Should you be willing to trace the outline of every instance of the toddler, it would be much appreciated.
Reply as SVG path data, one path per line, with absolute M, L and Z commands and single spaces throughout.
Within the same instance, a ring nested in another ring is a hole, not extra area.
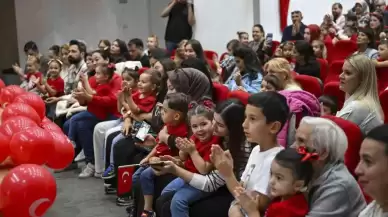
M 313 46 L 314 53 L 317 58 L 326 59 L 327 57 L 327 52 L 326 47 L 323 41 L 321 40 L 314 40 L 312 43 L 312 48 Z
M 333 97 L 325 95 L 319 97 L 319 101 L 321 104 L 321 115 L 333 115 L 335 116 L 337 112 L 338 108 L 338 106 L 336 102 L 337 100 Z
M 281 83 L 279 79 L 275 75 L 271 74 L 267 74 L 263 79 L 261 86 L 261 92 L 272 91 L 279 91 L 283 89 L 281 86 Z
M 36 87 L 36 85 L 43 77 L 43 73 L 39 72 L 40 62 L 39 58 L 35 56 L 30 55 L 27 60 L 26 65 L 26 69 L 25 74 L 21 74 L 21 79 L 24 81 L 21 85 L 22 89 L 23 88 L 27 91 L 39 93 Z

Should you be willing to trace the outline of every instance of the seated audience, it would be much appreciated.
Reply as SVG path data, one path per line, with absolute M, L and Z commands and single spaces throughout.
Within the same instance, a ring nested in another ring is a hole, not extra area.
M 147 55 L 149 55 L 149 51 L 150 49 L 159 48 L 159 40 L 157 36 L 156 35 L 152 35 L 147 38 L 147 42 L 146 47 L 148 48 L 144 50 L 144 54 Z
M 212 85 L 212 77 L 214 76 L 210 71 L 207 64 L 201 60 L 197 58 L 191 58 L 191 57 L 182 61 L 180 68 L 193 68 L 198 70 L 204 74 L 205 74 L 209 81 Z M 213 87 L 211 84 L 210 89 L 210 91 L 212 98 L 214 94 L 214 92 Z
M 313 42 L 312 40 L 312 45 L 314 53 L 314 55 L 317 57 L 315 58 L 327 59 L 327 50 L 325 44 L 322 40 L 314 40 Z
M 148 50 L 148 54 L 149 60 L 151 67 L 154 67 L 155 63 L 159 60 L 169 58 L 169 55 L 165 49 L 161 48 L 152 48 Z
M 353 8 L 349 10 L 348 14 L 352 14 L 356 15 L 357 19 L 357 26 L 360 28 L 364 28 L 369 24 L 370 18 L 369 14 L 370 10 L 367 0 L 356 0 L 356 2 Z
M 245 45 L 241 45 L 235 49 L 233 53 L 236 62 L 236 66 L 238 70 L 231 74 L 225 84 L 231 91 L 236 90 L 241 90 L 250 93 L 255 93 L 259 92 L 263 75 L 262 74 L 261 64 L 258 59 L 256 53 L 252 49 Z
M 378 57 L 378 52 L 375 48 L 375 41 L 374 37 L 373 32 L 371 29 L 367 28 L 362 28 L 364 29 L 359 29 L 357 40 L 358 50 L 353 54 L 363 54 L 370 59 L 377 59 Z
M 304 193 L 312 178 L 313 172 L 312 162 L 318 159 L 318 154 L 309 150 L 305 147 L 301 147 L 297 150 L 291 148 L 280 151 L 275 157 L 271 165 L 271 175 L 269 181 L 269 195 L 273 198 L 270 204 L 266 210 L 265 215 L 269 217 L 282 216 L 305 217 L 309 210 L 308 204 L 304 195 Z M 243 187 L 239 186 L 234 191 L 236 199 L 239 203 L 247 216 L 251 217 L 256 216 L 260 216 L 260 211 L 256 208 L 260 206 L 261 201 L 255 198 L 247 191 Z
M 124 40 L 117 39 L 113 41 L 110 47 L 110 57 L 112 62 L 115 63 L 125 62 L 131 59 L 130 58 L 130 57 L 128 48 Z
M 29 56 L 26 63 L 26 67 L 25 74 L 21 74 L 20 77 L 23 82 L 20 86 L 22 88 L 30 92 L 39 93 L 39 89 L 37 89 L 37 83 L 39 83 L 43 79 L 43 75 L 39 70 L 40 61 L 38 57 L 34 56 Z
M 292 41 L 299 40 L 303 40 L 304 38 L 304 34 L 306 26 L 302 21 L 303 17 L 302 12 L 298 11 L 294 11 L 292 12 L 291 13 L 292 25 L 287 26 L 283 31 L 282 38 L 281 42 Z
M 237 34 L 239 42 L 243 44 L 248 45 L 249 41 L 249 34 L 246 32 L 242 31 L 238 31 Z
M 301 121 L 296 133 L 296 139 L 293 146 L 296 148 L 304 147 L 313 149 L 318 153 L 319 159 L 312 162 L 314 172 L 312 181 L 307 190 L 308 194 L 307 198 L 309 206 L 309 211 L 307 217 L 313 217 L 318 216 L 323 217 L 336 216 L 351 217 L 358 216 L 361 211 L 365 208 L 366 204 L 362 193 L 356 181 L 344 164 L 344 156 L 348 145 L 346 136 L 342 129 L 333 122 L 327 119 L 315 117 L 304 117 Z
M 321 104 L 321 114 L 324 115 L 334 115 L 334 117 L 337 113 L 338 107 L 336 100 L 334 97 L 325 95 L 321 95 L 323 96 L 319 97 L 319 101 Z
M 280 86 L 281 90 L 302 90 L 300 86 L 293 80 L 291 73 L 291 67 L 289 63 L 286 59 L 282 58 L 274 58 L 265 64 L 264 68 L 265 72 L 272 75 L 276 76 L 279 80 L 280 82 Z
M 311 24 L 306 27 L 304 33 L 304 40 L 312 44 L 313 41 L 316 40 L 320 39 L 321 34 L 321 30 L 319 26 L 315 24 Z
M 38 58 L 40 62 L 39 64 L 40 64 L 39 68 L 42 73 L 45 74 L 46 74 L 48 66 L 47 64 L 49 60 L 39 53 L 39 51 L 38 47 L 36 43 L 32 41 L 28 41 L 24 46 L 23 50 L 25 54 L 26 58 L 27 61 L 30 56 L 34 56 Z M 22 76 L 26 70 L 24 70 L 18 65 L 20 64 L 15 63 L 12 67 L 15 73 L 16 73 L 20 76 Z
M 127 60 L 132 61 L 140 61 L 142 65 L 142 67 L 151 67 L 150 64 L 150 62 L 148 57 L 145 53 L 144 55 L 144 45 L 142 40 L 138 38 L 133 38 L 135 39 L 131 39 L 128 43 L 129 59 Z
M 337 32 L 341 30 L 345 27 L 346 21 L 346 19 L 342 12 L 343 8 L 342 4 L 337 2 L 332 5 L 332 12 L 331 14 L 333 18 L 333 24 Z
M 318 78 L 320 78 L 320 65 L 317 61 L 312 47 L 308 42 L 304 41 L 297 41 L 295 44 L 295 54 L 294 52 L 296 62 L 294 71 L 298 73 L 299 74 L 312 76 Z
M 378 41 L 380 37 L 379 37 L 381 32 L 383 32 L 384 28 L 383 18 L 382 14 L 381 14 L 377 12 L 374 12 L 370 14 L 370 19 L 369 26 L 372 30 L 374 35 L 374 39 L 376 42 L 376 40 Z
M 373 198 L 373 201 L 360 213 L 359 217 L 383 217 L 388 215 L 388 207 L 387 203 L 388 199 L 386 192 L 388 185 L 387 175 L 388 169 L 388 139 L 387 135 L 388 129 L 388 125 L 381 125 L 371 130 L 366 136 L 361 146 L 360 153 L 360 161 L 356 169 L 356 173 L 358 177 L 359 182 L 365 193 Z
M 182 40 L 178 45 L 178 46 L 175 51 L 175 55 L 173 57 L 174 62 L 176 63 L 177 67 L 179 67 L 181 62 L 185 59 L 185 47 L 188 41 L 188 40 L 184 39 L 186 40 Z
M 255 24 L 252 29 L 252 35 L 253 41 L 248 42 L 248 46 L 252 48 L 256 53 L 261 63 L 265 63 L 272 55 L 272 41 L 273 39 L 266 38 L 265 33 L 263 26 L 259 24 Z
M 260 92 L 273 91 L 278 91 L 282 90 L 282 88 L 281 81 L 275 75 L 271 74 L 267 74 L 263 79 Z
M 379 125 L 383 124 L 384 117 L 377 92 L 377 79 L 375 67 L 371 60 L 361 54 L 362 55 L 354 55 L 345 60 L 343 67 L 343 71 L 340 76 L 340 89 L 346 93 L 346 99 L 342 109 L 337 114 L 337 116 L 353 122 L 359 126 L 365 136 L 370 130 Z
M 48 58 L 51 59 L 58 59 L 60 55 L 60 46 L 58 45 L 54 45 L 50 47 L 48 51 Z
M 227 53 L 228 53 L 224 59 L 224 60 L 221 61 L 220 66 L 222 69 L 222 81 L 225 82 L 234 71 L 237 70 L 235 59 L 233 55 L 234 50 L 241 44 L 237 39 L 233 39 L 227 43 Z
M 106 39 L 103 39 L 99 41 L 98 45 L 98 49 L 102 50 L 101 51 L 105 50 L 109 50 L 111 46 L 111 45 L 110 41 Z

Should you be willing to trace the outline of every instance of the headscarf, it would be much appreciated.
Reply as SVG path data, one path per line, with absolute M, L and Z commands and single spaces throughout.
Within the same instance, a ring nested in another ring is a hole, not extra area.
M 177 92 L 181 92 L 190 96 L 192 100 L 196 101 L 200 99 L 205 96 L 211 97 L 211 84 L 208 79 L 206 75 L 202 72 L 196 69 L 192 68 L 181 68 L 174 71 L 167 72 L 168 78 L 172 85 L 176 90 Z

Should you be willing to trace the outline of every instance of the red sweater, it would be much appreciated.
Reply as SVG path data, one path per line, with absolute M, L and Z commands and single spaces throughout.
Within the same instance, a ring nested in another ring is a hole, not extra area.
M 117 117 L 121 117 L 117 110 L 117 97 L 115 92 L 113 92 L 111 86 L 108 84 L 99 84 L 95 89 L 96 93 L 93 97 L 91 101 L 87 104 L 87 110 L 95 115 L 98 119 L 102 120 L 106 120 L 109 115 L 113 115 Z
M 196 148 L 199 154 L 203 159 L 204 161 L 209 162 L 210 162 L 210 160 L 211 148 L 213 144 L 219 144 L 220 140 L 219 137 L 215 136 L 212 136 L 212 137 L 208 142 L 204 143 L 200 142 L 194 135 L 190 138 L 195 142 Z M 184 165 L 187 170 L 192 172 L 195 173 L 199 173 L 193 162 L 191 158 L 190 157 L 185 161 Z
M 41 81 L 43 77 L 43 74 L 40 72 L 28 72 L 26 75 L 26 80 L 29 81 L 31 80 L 29 79 L 33 76 L 35 76 L 35 77 L 40 79 Z
M 109 85 L 114 93 L 119 92 L 117 91 L 121 90 L 122 84 L 122 77 L 115 73 L 114 74 L 112 78 L 109 83 Z M 93 76 L 89 78 L 89 83 L 92 89 L 96 89 L 97 85 L 95 76 Z
M 188 133 L 188 129 L 187 124 L 183 122 L 183 123 L 180 124 L 176 126 L 173 126 L 166 124 L 168 134 L 177 137 L 187 137 Z M 156 156 L 163 156 L 165 155 L 176 156 L 178 155 L 178 151 L 174 151 L 170 149 L 170 148 L 167 144 L 163 143 L 159 143 L 156 147 Z M 158 138 L 156 138 L 156 139 L 158 143 Z
M 265 217 L 305 217 L 309 211 L 308 204 L 303 194 L 299 193 L 286 200 L 282 201 L 278 199 L 273 200 L 272 202 L 267 209 L 265 215 Z
M 64 80 L 59 76 L 56 78 L 50 78 L 47 80 L 47 84 L 53 89 L 56 91 L 56 95 L 53 95 L 49 94 L 49 97 L 58 97 L 63 95 L 64 93 Z
M 140 92 L 136 91 L 136 92 L 132 94 L 132 98 L 134 102 L 138 107 L 141 111 L 142 112 L 148 113 L 152 111 L 153 108 L 156 103 L 156 97 L 153 95 L 149 95 L 142 98 L 141 97 L 142 94 Z

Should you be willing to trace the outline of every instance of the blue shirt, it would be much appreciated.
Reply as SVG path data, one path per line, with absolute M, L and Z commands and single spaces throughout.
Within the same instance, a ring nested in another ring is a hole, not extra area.
M 256 79 L 252 80 L 251 79 L 248 72 L 241 77 L 241 85 L 245 90 L 247 92 L 251 94 L 260 92 L 261 86 L 261 85 L 263 77 L 261 73 L 257 71 L 257 75 Z M 234 74 L 229 77 L 229 78 L 225 83 L 229 90 L 234 91 L 234 90 L 238 90 L 238 86 L 234 80 L 235 74 Z

